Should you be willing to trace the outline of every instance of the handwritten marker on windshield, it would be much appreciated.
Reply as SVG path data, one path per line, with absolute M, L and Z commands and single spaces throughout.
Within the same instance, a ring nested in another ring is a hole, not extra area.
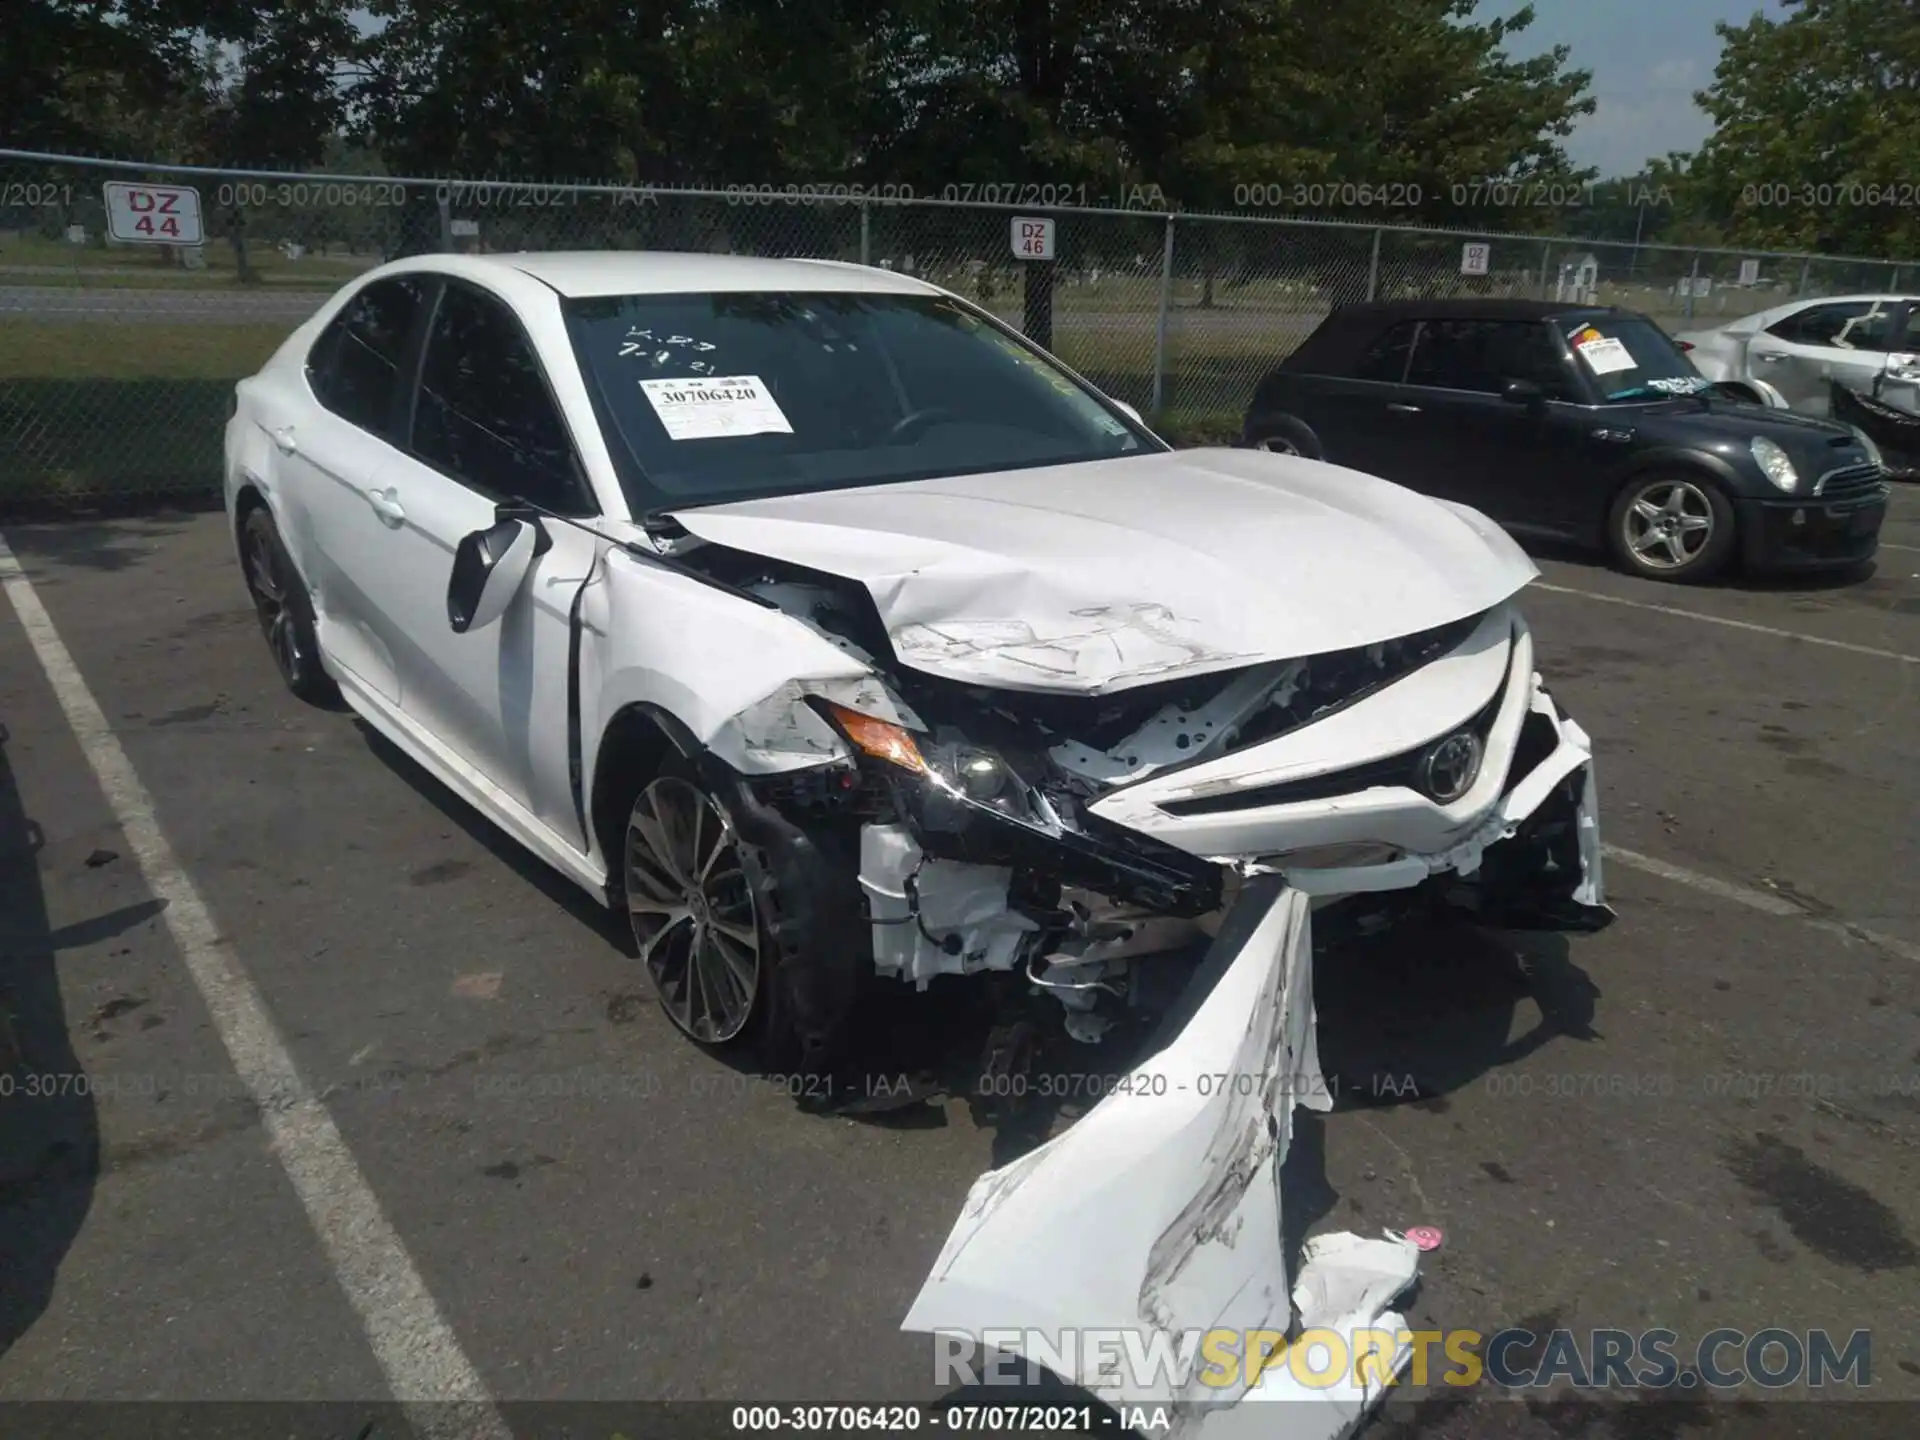
M 1429 1252 L 1439 1249 L 1443 1243 L 1443 1232 L 1437 1227 L 1421 1225 L 1409 1228 L 1405 1233 L 1407 1239 L 1423 1252 Z

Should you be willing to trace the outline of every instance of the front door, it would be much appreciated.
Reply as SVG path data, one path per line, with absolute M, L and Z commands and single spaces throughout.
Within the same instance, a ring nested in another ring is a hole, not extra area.
M 1407 411 L 1402 420 L 1417 437 L 1424 490 L 1476 507 L 1500 523 L 1522 529 L 1561 531 L 1568 527 L 1575 478 L 1566 472 L 1581 463 L 1576 401 L 1584 398 L 1550 330 L 1541 322 L 1446 318 L 1423 323 L 1400 399 Z M 1505 393 L 1511 381 L 1532 385 L 1537 393 L 1528 399 L 1509 399 Z
M 399 668 L 405 718 L 480 772 L 491 785 L 584 851 L 586 842 L 573 800 L 568 760 L 571 620 L 574 596 L 589 577 L 602 542 L 580 526 L 543 518 L 545 542 L 518 594 L 497 623 L 459 635 L 449 626 L 446 601 L 454 551 L 463 536 L 494 524 L 498 506 L 521 501 L 553 514 L 583 517 L 596 513 L 571 437 L 526 333 L 505 301 L 473 285 L 448 279 L 427 331 L 407 455 L 390 478 L 387 500 L 397 515 L 395 562 L 376 580 Z

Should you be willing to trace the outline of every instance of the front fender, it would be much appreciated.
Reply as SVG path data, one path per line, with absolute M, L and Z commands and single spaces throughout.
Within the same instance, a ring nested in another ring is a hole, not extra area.
M 1682 446 L 1664 446 L 1633 455 L 1615 472 L 1605 490 L 1602 506 L 1594 520 L 1594 533 L 1604 543 L 1611 507 L 1622 489 L 1633 480 L 1657 472 L 1678 472 L 1705 478 L 1716 484 L 1732 502 L 1755 494 L 1755 484 L 1725 458 L 1710 452 Z
M 652 707 L 673 717 L 700 746 L 713 750 L 742 773 L 759 773 L 817 763 L 840 752 L 841 741 L 798 700 L 800 681 L 879 686 L 871 668 L 783 610 L 766 607 L 662 565 L 611 548 L 582 605 L 582 712 L 590 735 L 600 735 L 615 715 L 631 706 Z

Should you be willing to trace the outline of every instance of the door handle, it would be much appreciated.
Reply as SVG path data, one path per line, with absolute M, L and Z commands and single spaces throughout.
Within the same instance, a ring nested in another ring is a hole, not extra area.
M 392 528 L 397 528 L 404 524 L 406 516 L 404 509 L 397 498 L 397 490 L 390 488 L 384 491 L 373 490 L 367 491 L 367 497 L 372 507 L 383 523 Z
M 1421 407 L 1399 402 L 1389 402 L 1387 408 L 1390 412 L 1402 414 L 1416 414 L 1421 413 Z
M 1789 358 L 1785 353 L 1763 352 L 1754 357 L 1759 363 L 1768 364 L 1777 364 Z
M 296 453 L 298 448 L 293 426 L 286 426 L 271 431 L 271 436 L 276 446 L 282 453 L 290 455 Z

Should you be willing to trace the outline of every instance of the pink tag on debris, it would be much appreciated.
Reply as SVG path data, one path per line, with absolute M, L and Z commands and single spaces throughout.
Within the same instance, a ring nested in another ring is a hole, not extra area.
M 1413 1226 L 1406 1231 L 1406 1238 L 1424 1253 L 1439 1249 L 1443 1242 L 1443 1232 L 1436 1226 Z

